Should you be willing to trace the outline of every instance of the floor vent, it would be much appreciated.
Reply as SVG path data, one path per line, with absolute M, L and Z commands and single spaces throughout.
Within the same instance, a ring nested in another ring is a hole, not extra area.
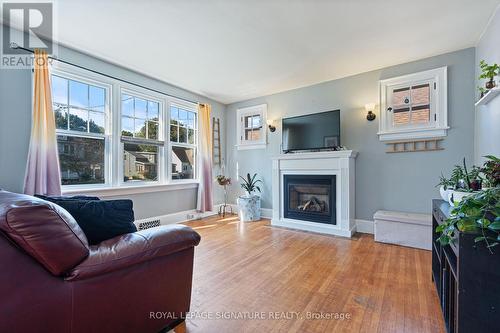
M 151 220 L 140 222 L 137 227 L 139 229 L 137 230 L 142 230 L 151 228 L 160 226 L 160 220 L 158 219 L 153 219 L 155 220 Z

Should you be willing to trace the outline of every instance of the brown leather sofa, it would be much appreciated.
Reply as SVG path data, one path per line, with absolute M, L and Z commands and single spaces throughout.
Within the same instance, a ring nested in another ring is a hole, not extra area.
M 53 333 L 128 332 L 155 333 L 171 327 L 181 322 L 190 306 L 194 247 L 200 242 L 200 236 L 190 228 L 182 225 L 172 225 L 149 229 L 116 237 L 94 246 L 89 246 L 86 237 L 70 214 L 55 204 L 30 196 L 0 191 L 0 332 L 48 332 Z

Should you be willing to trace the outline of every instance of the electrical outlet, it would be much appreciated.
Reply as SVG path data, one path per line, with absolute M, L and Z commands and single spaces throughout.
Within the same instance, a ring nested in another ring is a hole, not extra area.
M 187 214 L 187 218 L 188 220 L 192 220 L 195 219 L 195 215 L 193 214 Z

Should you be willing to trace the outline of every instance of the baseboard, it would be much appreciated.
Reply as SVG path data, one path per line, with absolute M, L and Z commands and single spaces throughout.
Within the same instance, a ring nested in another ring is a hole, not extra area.
M 374 234 L 374 222 L 370 220 L 356 219 L 355 218 L 356 226 L 356 231 L 362 233 Z
M 168 214 L 159 216 L 155 216 L 142 219 L 134 221 L 134 223 L 138 228 L 140 224 L 153 222 L 158 220 L 160 225 L 164 225 L 173 224 L 194 220 L 198 220 L 207 217 L 212 216 L 217 214 L 220 205 L 215 205 L 213 211 L 209 211 L 207 212 L 201 213 L 195 210 L 189 210 Z

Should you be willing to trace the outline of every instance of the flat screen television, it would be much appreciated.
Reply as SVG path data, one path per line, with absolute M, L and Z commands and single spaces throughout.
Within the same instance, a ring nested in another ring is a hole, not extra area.
M 304 150 L 321 150 L 334 149 L 340 146 L 340 110 L 334 110 L 325 112 L 311 114 L 287 118 L 282 118 L 282 149 L 285 153 Z

